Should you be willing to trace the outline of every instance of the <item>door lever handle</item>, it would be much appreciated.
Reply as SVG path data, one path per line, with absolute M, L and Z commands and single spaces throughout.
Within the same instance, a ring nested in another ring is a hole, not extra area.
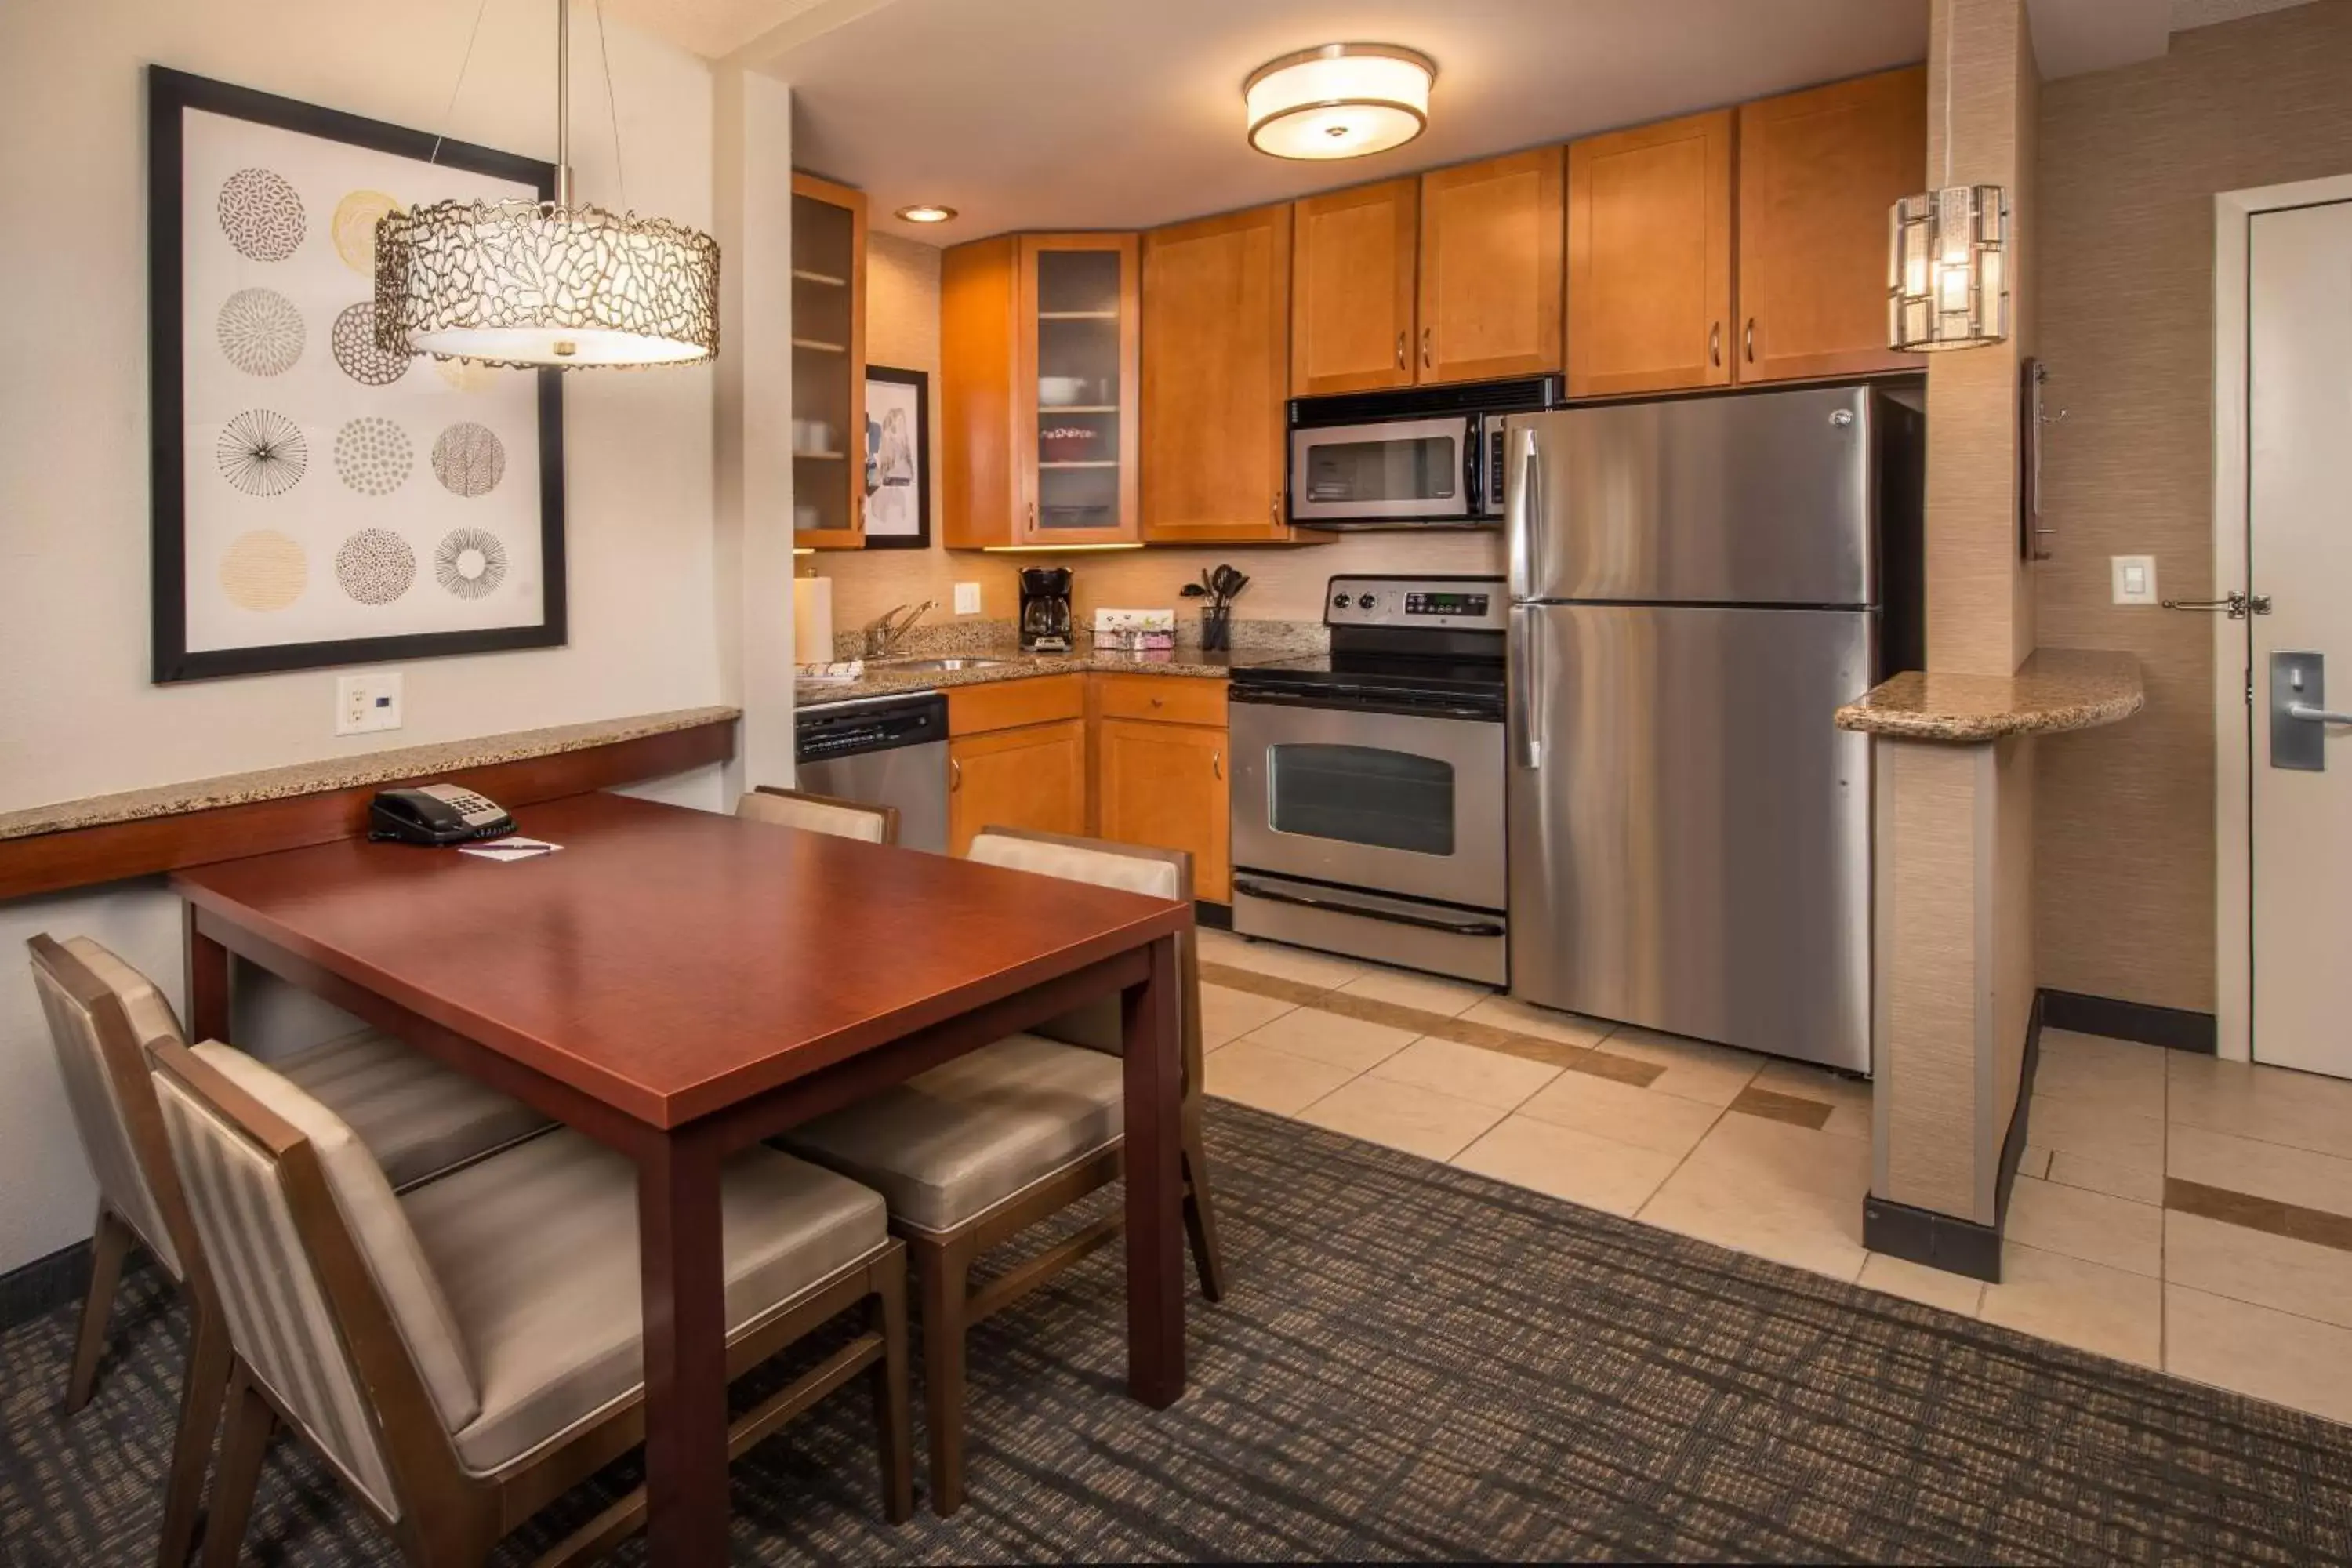
M 2295 720 L 2326 724 L 2352 725 L 2352 714 L 2324 710 L 2306 703 L 2290 703 L 2286 710 L 2287 717 Z

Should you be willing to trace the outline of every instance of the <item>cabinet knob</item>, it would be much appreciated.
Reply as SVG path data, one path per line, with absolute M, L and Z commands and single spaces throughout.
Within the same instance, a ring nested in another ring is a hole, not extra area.
M 1407 331 L 1400 331 L 1398 334 L 1395 353 L 1396 367 L 1400 369 L 1405 368 L 1407 362 Z
M 1709 362 L 1712 366 L 1718 368 L 1722 365 L 1721 348 L 1722 323 L 1718 321 L 1711 324 L 1709 337 Z
M 1212 758 L 1213 776 L 1216 779 L 1222 781 L 1223 777 L 1222 767 L 1222 760 L 1221 750 L 1213 750 Z
M 1164 700 L 1158 696 L 1154 696 L 1150 699 L 1150 705 L 1154 708 L 1159 708 L 1164 706 Z
M 1755 363 L 1755 319 L 1751 317 L 1747 320 L 1744 334 L 1744 351 L 1746 361 L 1750 364 Z
M 950 762 L 950 793 L 960 790 L 961 778 L 961 762 L 951 758 Z
M 1431 368 L 1433 363 L 1432 343 L 1432 328 L 1424 327 L 1422 331 L 1421 349 L 1421 362 L 1423 368 Z

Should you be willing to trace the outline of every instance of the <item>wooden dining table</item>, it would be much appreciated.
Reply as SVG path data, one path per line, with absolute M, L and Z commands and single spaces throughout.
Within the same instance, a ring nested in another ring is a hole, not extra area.
M 728 1454 L 720 1166 L 729 1153 L 975 1048 L 1113 994 L 1122 997 L 1129 1393 L 1153 1408 L 1174 1402 L 1185 1388 L 1179 1124 L 1181 1082 L 1175 939 L 1192 921 L 1188 906 L 1126 892 L 602 793 L 544 803 L 518 814 L 521 831 L 562 847 L 541 858 L 503 863 L 441 848 L 354 839 L 186 868 L 172 878 L 187 904 L 187 1002 L 195 1038 L 229 1038 L 232 954 L 615 1149 L 636 1163 L 645 1339 L 646 1460 L 651 1557 L 662 1565 L 722 1563 L 728 1533 Z

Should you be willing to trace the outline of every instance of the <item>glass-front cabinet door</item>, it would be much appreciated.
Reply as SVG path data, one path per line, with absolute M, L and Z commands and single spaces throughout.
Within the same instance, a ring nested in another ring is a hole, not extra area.
M 1015 451 L 1026 473 L 1026 496 L 1015 523 L 1024 544 L 1126 542 L 1139 539 L 1139 246 L 1135 235 L 1024 236 L 1021 243 L 1021 300 Z
M 864 193 L 797 173 L 793 177 L 792 227 L 792 416 L 790 428 L 793 467 L 793 519 L 795 545 L 815 548 L 861 548 L 863 541 L 864 460 L 866 443 L 864 409 L 866 213 Z

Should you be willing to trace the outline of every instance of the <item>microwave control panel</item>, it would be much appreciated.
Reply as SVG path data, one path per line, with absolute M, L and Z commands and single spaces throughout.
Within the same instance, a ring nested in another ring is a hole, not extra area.
M 1507 626 L 1507 597 L 1503 578 L 1334 577 L 1329 583 L 1324 615 L 1327 625 L 1498 631 Z

